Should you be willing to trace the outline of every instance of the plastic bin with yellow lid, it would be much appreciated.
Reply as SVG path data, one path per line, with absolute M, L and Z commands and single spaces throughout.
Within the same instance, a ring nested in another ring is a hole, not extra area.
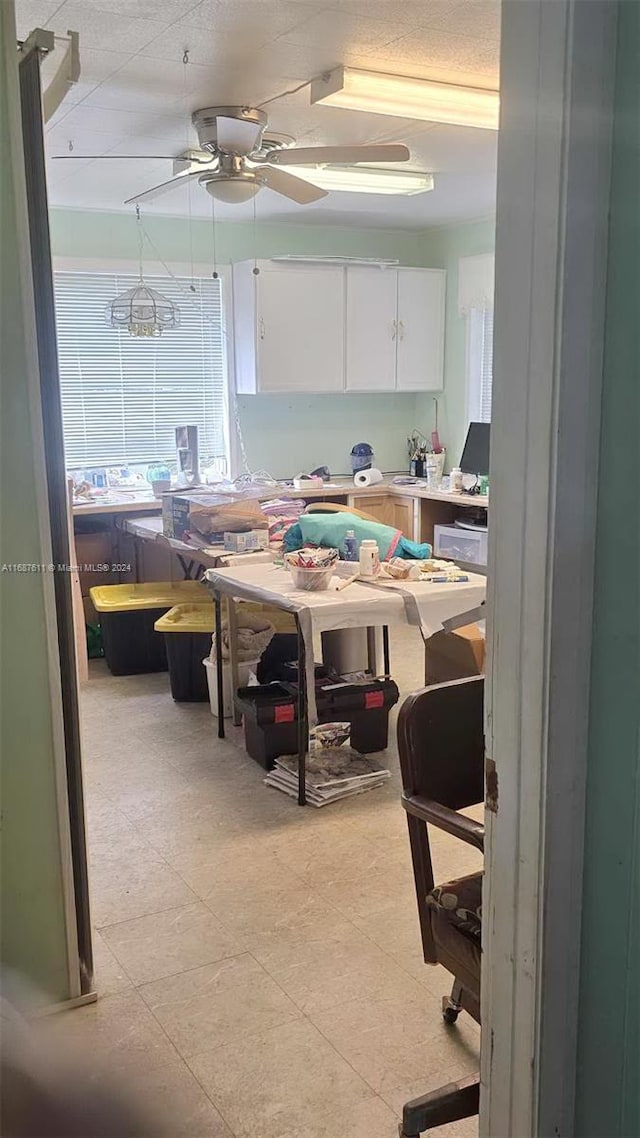
M 194 581 L 180 581 L 178 582 L 150 582 L 138 584 L 129 584 L 94 586 L 90 591 L 91 599 L 97 611 L 101 613 L 130 612 L 147 609 L 170 608 L 178 604 L 192 602 L 203 603 L 210 599 L 210 593 L 204 584 Z
M 213 602 L 210 600 L 204 603 L 177 604 L 155 621 L 154 627 L 157 632 L 168 633 L 201 633 L 212 635 L 214 630 L 215 620 L 215 612 Z
M 166 637 L 154 629 L 154 622 L 178 603 L 206 603 L 210 595 L 206 587 L 196 581 L 181 581 L 95 586 L 90 591 L 91 599 L 98 613 L 106 662 L 113 675 L 127 675 L 167 670 Z
M 206 702 L 209 698 L 208 685 L 203 659 L 209 656 L 215 620 L 214 602 L 210 599 L 204 602 L 177 604 L 154 621 L 155 634 L 163 634 L 168 665 L 171 694 L 177 702 Z
M 209 632 L 213 634 L 215 623 L 215 612 L 212 600 L 207 603 L 177 604 L 155 622 L 155 630 L 161 632 Z M 236 604 L 239 618 L 243 611 L 258 613 L 270 621 L 278 632 L 296 633 L 295 619 L 292 614 L 268 604 L 241 601 Z

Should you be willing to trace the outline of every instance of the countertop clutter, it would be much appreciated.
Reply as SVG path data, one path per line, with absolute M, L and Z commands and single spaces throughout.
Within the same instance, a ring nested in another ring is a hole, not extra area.
M 424 481 L 396 483 L 395 478 L 409 478 L 402 474 L 389 473 L 385 475 L 382 481 L 371 487 L 355 486 L 353 478 L 335 478 L 321 485 L 298 490 L 285 481 L 264 486 L 264 493 L 259 493 L 259 500 L 268 500 L 276 496 L 311 500 L 336 499 L 340 497 L 378 497 L 383 494 L 391 498 L 413 498 L 451 503 L 460 506 L 488 508 L 488 497 L 479 495 L 457 494 L 428 489 Z M 73 508 L 74 516 L 87 516 L 93 514 L 110 514 L 160 511 L 163 503 L 150 492 L 120 494 L 115 491 L 83 502 L 75 501 Z M 215 494 L 215 484 L 204 488 Z

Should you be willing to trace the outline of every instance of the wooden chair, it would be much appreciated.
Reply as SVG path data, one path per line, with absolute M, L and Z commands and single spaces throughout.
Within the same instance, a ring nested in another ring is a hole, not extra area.
M 455 977 L 451 995 L 443 997 L 443 1017 L 446 1024 L 454 1024 L 463 1008 L 480 1023 L 480 985 L 482 872 L 435 886 L 427 823 L 434 826 L 483 851 L 484 827 L 459 812 L 484 800 L 483 677 L 473 677 L 430 687 L 411 696 L 403 703 L 398 720 L 398 743 L 403 785 L 402 805 L 406 811 L 416 891 L 419 921 L 425 962 L 442 965 Z M 417 1138 L 424 1131 L 478 1113 L 479 1079 L 475 1075 L 404 1104 L 401 1138 Z

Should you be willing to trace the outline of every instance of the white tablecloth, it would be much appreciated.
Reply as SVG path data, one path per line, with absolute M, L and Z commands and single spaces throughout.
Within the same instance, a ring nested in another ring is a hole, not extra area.
M 425 640 L 441 630 L 444 624 L 453 617 L 475 609 L 486 599 L 486 577 L 479 574 L 468 573 L 469 582 L 433 583 L 426 581 L 408 581 L 383 578 L 378 578 L 368 587 L 373 589 L 398 592 L 402 597 L 405 608 L 407 624 L 419 626 Z
M 308 592 L 294 589 L 289 571 L 271 564 L 254 564 L 222 569 L 207 569 L 204 579 L 212 589 L 228 596 L 267 603 L 297 614 L 305 643 L 309 717 L 312 724 L 316 721 L 313 648 L 313 633 L 349 628 L 380 626 L 402 623 L 419 626 L 425 640 L 443 627 L 443 621 L 478 606 L 486 595 L 486 578 L 472 574 L 468 583 L 432 584 L 427 582 L 381 581 L 371 584 L 356 582 L 339 591 Z

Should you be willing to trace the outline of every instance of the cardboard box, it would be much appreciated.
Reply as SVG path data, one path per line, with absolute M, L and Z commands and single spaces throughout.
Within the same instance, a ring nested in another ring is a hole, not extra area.
M 74 534 L 75 552 L 75 562 L 78 566 L 81 594 L 84 598 L 89 595 L 90 588 L 97 585 L 115 583 L 118 579 L 118 574 L 111 570 L 111 566 L 114 560 L 113 549 L 113 536 L 111 530 L 97 530 L 85 532 L 78 532 Z
M 225 532 L 244 532 L 260 529 L 267 529 L 268 522 L 261 510 L 257 499 L 234 497 L 201 489 L 178 492 L 163 495 L 162 504 L 163 530 L 164 535 L 178 540 L 212 544 L 223 544 Z
M 425 657 L 425 683 L 428 685 L 447 682 L 451 680 L 483 674 L 485 662 L 485 638 L 477 625 L 473 624 L 449 633 L 442 631 L 435 634 L 427 641 Z
M 224 548 L 228 551 L 238 553 L 250 552 L 256 550 L 267 550 L 269 547 L 269 536 L 268 529 L 254 529 L 247 532 L 226 532 L 224 535 Z

